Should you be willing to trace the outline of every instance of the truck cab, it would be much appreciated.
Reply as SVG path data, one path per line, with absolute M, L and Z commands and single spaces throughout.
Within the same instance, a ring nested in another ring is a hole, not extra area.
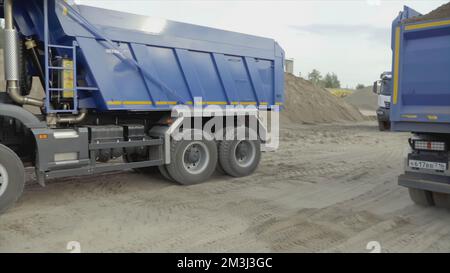
M 390 130 L 390 114 L 392 91 L 392 72 L 385 72 L 380 76 L 380 80 L 376 81 L 373 86 L 373 91 L 378 97 L 378 104 L 377 115 L 378 123 L 380 131 Z

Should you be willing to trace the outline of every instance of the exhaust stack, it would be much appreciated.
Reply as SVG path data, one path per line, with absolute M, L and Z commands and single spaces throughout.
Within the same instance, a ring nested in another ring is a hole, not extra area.
M 5 76 L 7 83 L 7 91 L 12 100 L 19 104 L 24 105 L 31 105 L 39 107 L 44 107 L 44 101 L 33 98 L 20 95 L 19 81 L 20 77 L 20 70 L 18 50 L 18 34 L 14 27 L 13 10 L 13 0 L 5 0 L 4 5 L 5 33 L 5 48 L 4 52 L 5 58 Z

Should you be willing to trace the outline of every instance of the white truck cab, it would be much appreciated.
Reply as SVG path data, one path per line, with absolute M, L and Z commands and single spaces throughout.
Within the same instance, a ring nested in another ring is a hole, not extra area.
M 377 117 L 380 131 L 385 131 L 390 130 L 390 114 L 392 91 L 392 76 L 391 72 L 385 72 L 380 76 L 380 80 L 376 81 L 373 86 L 373 92 L 378 95 L 378 102 Z

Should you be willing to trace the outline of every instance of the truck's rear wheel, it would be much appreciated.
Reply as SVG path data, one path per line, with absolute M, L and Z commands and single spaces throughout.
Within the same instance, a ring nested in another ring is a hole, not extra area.
M 418 205 L 428 207 L 436 205 L 433 199 L 433 195 L 432 193 L 428 191 L 410 188 L 409 189 L 409 193 L 411 198 L 414 203 Z
M 220 142 L 219 147 L 219 162 L 222 168 L 225 172 L 227 174 L 234 177 L 242 177 L 250 175 L 256 170 L 260 162 L 261 156 L 261 145 L 259 140 L 236 140 L 232 141 L 224 141 Z
M 441 208 L 450 209 L 450 196 L 449 194 L 439 193 L 433 193 L 433 197 L 434 203 L 437 207 Z
M 160 165 L 162 166 L 158 166 L 158 169 L 160 173 L 166 180 L 175 182 L 173 178 L 170 175 L 167 170 L 167 166 L 165 165 Z
M 218 162 L 216 168 L 216 173 L 219 175 L 224 176 L 222 175 L 227 175 L 227 174 L 223 168 L 222 167 L 220 163 L 221 162 Z M 220 143 L 218 143 L 219 148 L 220 147 Z
M 191 185 L 201 183 L 209 179 L 214 172 L 216 168 L 218 157 L 216 142 L 207 140 L 191 141 L 182 140 L 184 141 L 173 141 L 171 147 L 171 163 L 166 166 L 169 176 L 182 185 Z
M 14 204 L 18 199 L 22 195 L 25 183 L 25 173 L 23 164 L 19 157 L 15 154 L 12 150 L 5 146 L 0 144 L 0 214 L 6 210 Z

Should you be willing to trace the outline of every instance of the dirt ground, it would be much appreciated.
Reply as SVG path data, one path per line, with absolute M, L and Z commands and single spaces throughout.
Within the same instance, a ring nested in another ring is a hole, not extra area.
M 383 252 L 450 252 L 450 214 L 446 210 L 418 207 L 411 202 L 406 189 L 396 185 L 396 178 L 401 172 L 407 134 L 379 133 L 374 122 L 344 125 L 297 125 L 282 131 L 282 146 L 279 151 L 265 154 L 260 168 L 253 176 L 241 179 L 217 176 L 209 183 L 188 187 L 180 187 L 164 180 L 160 176 L 150 177 L 132 172 L 123 172 L 94 177 L 54 180 L 44 189 L 30 181 L 23 198 L 16 207 L 0 217 L 0 252 L 67 252 L 66 246 L 69 241 L 80 241 L 82 252 L 365 252 L 369 241 L 379 241 Z

